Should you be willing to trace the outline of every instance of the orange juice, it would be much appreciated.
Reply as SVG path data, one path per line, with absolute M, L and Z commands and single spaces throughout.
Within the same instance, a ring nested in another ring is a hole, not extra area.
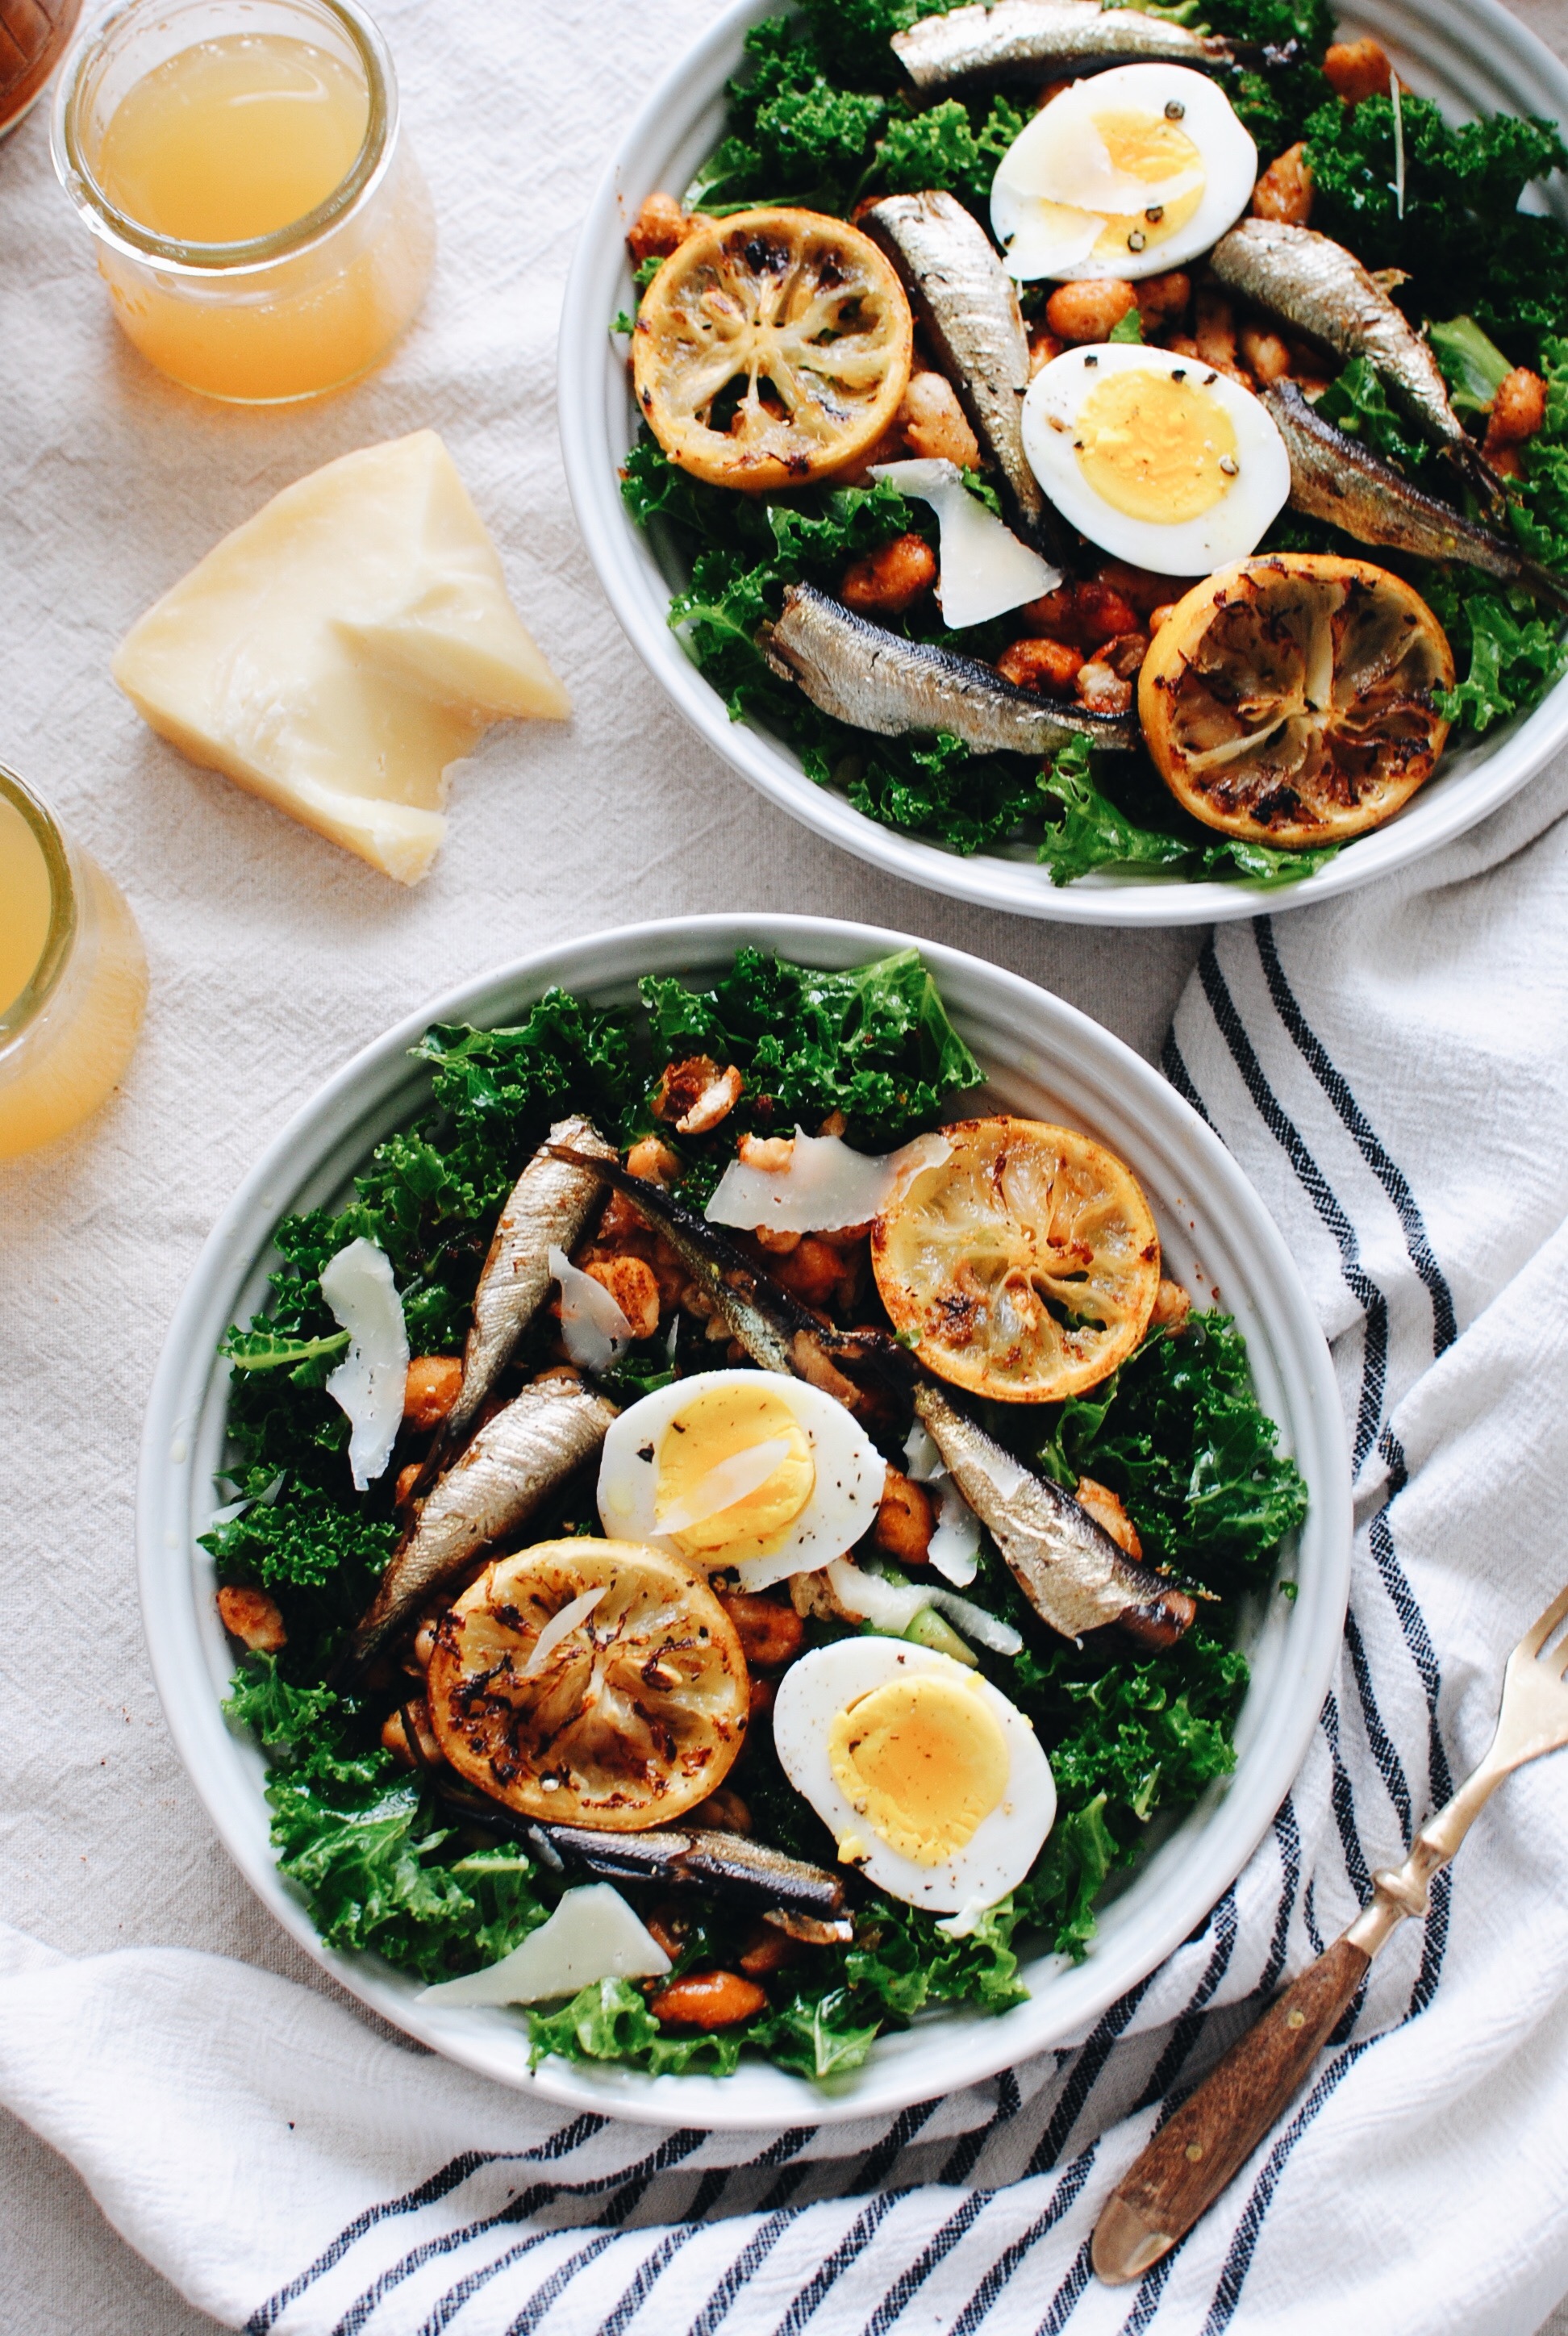
M 186 243 L 232 243 L 273 234 L 318 208 L 346 177 L 364 142 L 369 110 L 365 83 L 337 58 L 304 40 L 275 34 L 237 33 L 184 48 L 135 83 L 112 113 L 99 152 L 95 176 L 113 207 L 159 235 Z
M 123 0 L 77 53 L 55 107 L 55 167 L 98 243 L 98 258 L 121 326 L 151 364 L 187 386 L 234 403 L 281 402 L 315 394 L 354 379 L 385 355 L 418 310 L 433 261 L 434 230 L 427 188 L 398 127 L 395 79 L 384 39 L 354 0 Z
M 28 1151 L 73 1129 L 102 1104 L 126 1068 L 141 1026 L 147 988 L 145 956 L 131 911 L 119 891 L 87 855 L 66 846 L 49 813 L 9 774 L 0 771 L 0 1159 Z

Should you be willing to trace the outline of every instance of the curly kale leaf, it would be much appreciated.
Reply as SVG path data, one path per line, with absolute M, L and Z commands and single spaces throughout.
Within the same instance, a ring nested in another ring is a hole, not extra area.
M 1298 881 L 1334 858 L 1336 847 L 1288 852 L 1240 837 L 1218 837 L 1149 790 L 1148 819 L 1166 823 L 1144 825 L 1106 794 L 1092 776 L 1088 741 L 1076 740 L 1058 752 L 1038 783 L 1040 794 L 1061 812 L 1046 829 L 1037 853 L 1056 885 L 1064 885 L 1099 867 L 1144 866 L 1179 868 L 1184 874 L 1218 879 L 1242 877 L 1271 887 Z M 1119 765 L 1131 757 L 1108 757 Z
M 340 1355 L 349 1343 L 349 1332 L 344 1329 L 310 1338 L 291 1338 L 268 1322 L 248 1331 L 232 1328 L 219 1347 L 219 1355 L 232 1362 L 236 1370 L 248 1372 L 287 1368 L 299 1384 L 318 1383 L 297 1376 L 305 1366 Z
M 379 1744 L 356 1752 L 349 1740 L 355 1723 L 352 1710 L 328 1688 L 291 1686 L 271 1658 L 250 1656 L 237 1674 L 225 1709 L 233 1725 L 253 1731 L 270 1756 L 268 1796 L 280 1869 L 303 1890 L 325 1944 L 341 1951 L 369 1950 L 430 1982 L 485 1965 L 506 1954 L 545 1918 L 547 1910 L 531 1891 L 528 1861 L 511 1849 L 474 1853 L 446 1864 L 434 1859 L 449 1837 L 433 1818 L 419 1780 L 401 1775 Z
M 868 171 L 868 185 L 896 194 L 941 189 L 957 194 L 981 210 L 989 205 L 992 181 L 1000 161 L 1024 128 L 1028 117 L 999 94 L 986 108 L 951 97 L 917 112 L 892 114 Z
M 1127 1362 L 1098 1402 L 1072 1407 L 1046 1458 L 1060 1474 L 1086 1475 L 1110 1486 L 1123 1501 L 1142 1540 L 1145 1562 L 1168 1566 L 1211 1586 L 1229 1587 L 1257 1572 L 1306 1514 L 1307 1489 L 1294 1461 L 1278 1451 L 1278 1429 L 1259 1404 L 1249 1370 L 1244 1339 L 1230 1317 L 1211 1313 L 1193 1316 L 1181 1336 L 1150 1338 Z
M 693 992 L 677 981 L 648 978 L 641 988 L 658 1041 L 669 1053 L 700 1047 L 740 1065 L 746 1081 L 743 1113 L 758 1125 L 814 1127 L 835 1110 L 845 1114 L 850 1141 L 869 1150 L 892 1145 L 935 1121 L 955 1094 L 979 1083 L 979 1067 L 950 1024 L 937 988 L 919 952 L 912 949 L 843 973 L 824 973 L 743 948 L 732 970 L 706 992 Z
M 1370 448 L 1413 475 L 1420 475 L 1437 451 L 1410 426 L 1392 404 L 1381 376 L 1368 359 L 1359 356 L 1347 365 L 1317 401 L 1317 411 L 1348 434 L 1359 438 Z
M 1551 122 L 1506 115 L 1453 128 L 1432 102 L 1406 93 L 1399 102 L 1406 169 L 1403 214 L 1396 192 L 1394 108 L 1391 99 L 1373 96 L 1350 108 L 1333 101 L 1315 111 L 1304 126 L 1315 185 L 1313 226 L 1350 247 L 1368 268 L 1401 268 L 1411 274 L 1406 298 L 1417 313 L 1464 311 L 1516 362 L 1536 362 L 1541 336 L 1568 330 L 1568 238 L 1555 220 L 1517 210 L 1524 188 L 1568 163 L 1561 133 Z
M 242 1513 L 215 1526 L 199 1541 L 224 1572 L 243 1574 L 270 1587 L 284 1583 L 301 1589 L 322 1587 L 342 1573 L 351 1578 L 350 1598 L 365 1595 L 383 1572 L 399 1536 L 394 1521 L 366 1514 L 364 1507 L 333 1500 L 310 1486 L 287 1490 L 273 1501 L 253 1496 Z M 250 1483 L 267 1473 L 258 1469 Z
M 1543 619 L 1524 592 L 1501 596 L 1494 583 L 1472 569 L 1430 576 L 1427 593 L 1455 648 L 1456 666 L 1464 665 L 1463 676 L 1453 689 L 1435 692 L 1437 706 L 1446 718 L 1481 736 L 1498 724 L 1534 706 L 1568 668 L 1568 646 L 1560 638 L 1557 622 Z

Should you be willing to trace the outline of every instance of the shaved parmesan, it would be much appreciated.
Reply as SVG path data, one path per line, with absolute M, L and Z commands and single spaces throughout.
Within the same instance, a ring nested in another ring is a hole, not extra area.
M 549 1919 L 504 1958 L 484 1970 L 424 1989 L 420 2002 L 462 2006 L 504 2006 L 565 1998 L 602 1979 L 663 1977 L 672 1969 L 669 1960 L 625 1900 L 607 1883 L 567 1890 Z
M 884 1210 L 904 1180 L 920 1167 L 939 1164 L 950 1155 L 949 1141 L 940 1134 L 920 1136 L 890 1155 L 859 1153 L 837 1136 L 813 1138 L 797 1127 L 786 1167 L 777 1170 L 757 1169 L 738 1159 L 728 1166 L 704 1212 L 710 1222 L 741 1229 L 801 1232 L 837 1231 L 868 1223 Z
M 912 1481 L 930 1486 L 938 1500 L 938 1522 L 927 1552 L 929 1562 L 958 1589 L 966 1588 L 974 1579 L 979 1566 L 979 1523 L 947 1470 L 934 1439 L 921 1422 L 914 1423 L 904 1445 L 908 1473 Z
M 874 1630 L 902 1637 L 920 1611 L 933 1608 L 972 1641 L 999 1654 L 1013 1655 L 1020 1650 L 1023 1641 L 1017 1630 L 951 1591 L 916 1585 L 895 1585 L 840 1558 L 826 1568 L 829 1583 L 843 1612 L 871 1622 Z
M 550 1271 L 561 1289 L 560 1315 L 563 1340 L 571 1361 L 579 1368 L 601 1373 L 612 1368 L 633 1339 L 632 1328 L 611 1292 L 594 1277 L 575 1267 L 558 1246 L 550 1246 L 548 1258 Z
M 685 1501 L 657 1515 L 659 1533 L 673 1535 L 687 1531 L 739 1503 L 767 1482 L 793 1449 L 787 1438 L 773 1438 L 732 1455 L 707 1472 Z
M 928 1549 L 928 1562 L 959 1590 L 972 1582 L 979 1570 L 979 1523 L 951 1478 L 944 1476 L 940 1485 L 938 1523 Z
M 319 1275 L 322 1294 L 340 1327 L 349 1331 L 351 1342 L 343 1362 L 326 1382 L 326 1390 L 348 1417 L 352 1427 L 348 1454 L 355 1489 L 364 1491 L 385 1471 L 402 1422 L 410 1352 L 402 1306 L 388 1259 L 379 1247 L 361 1236 L 337 1253 Z
M 602 1584 L 579 1594 L 556 1613 L 541 1630 L 531 1654 L 520 1675 L 523 1679 L 534 1677 L 542 1671 L 555 1650 L 593 1611 L 606 1593 L 607 1584 Z
M 1062 582 L 1062 573 L 1018 540 L 997 515 L 968 491 L 959 466 L 945 459 L 920 459 L 875 466 L 870 475 L 893 482 L 904 494 L 927 501 L 937 513 L 940 530 L 940 574 L 935 591 L 946 623 L 956 629 L 977 625 L 1051 591 Z

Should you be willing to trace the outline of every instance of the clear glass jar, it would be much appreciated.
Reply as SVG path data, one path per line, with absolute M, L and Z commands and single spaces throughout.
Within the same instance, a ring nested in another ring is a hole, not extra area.
M 0 1010 L 0 1157 L 13 1157 L 70 1132 L 100 1107 L 121 1078 L 136 1043 L 145 1005 L 148 969 L 139 932 L 123 895 L 89 856 L 66 839 L 47 806 L 14 774 L 0 765 L 0 913 L 21 917 L 43 893 L 42 950 L 19 992 Z
M 434 260 L 434 220 L 425 180 L 399 128 L 396 79 L 385 38 L 355 0 L 124 0 L 91 30 L 68 60 L 54 105 L 52 147 L 57 173 L 93 236 L 118 321 L 153 365 L 188 387 L 230 403 L 277 404 L 317 394 L 355 379 L 383 359 L 420 308 Z M 206 44 L 239 40 L 307 43 L 364 86 L 366 112 L 363 144 L 345 177 L 312 210 L 271 232 L 237 242 L 184 242 L 155 230 L 117 209 L 97 176 L 107 131 L 127 94 L 170 61 Z

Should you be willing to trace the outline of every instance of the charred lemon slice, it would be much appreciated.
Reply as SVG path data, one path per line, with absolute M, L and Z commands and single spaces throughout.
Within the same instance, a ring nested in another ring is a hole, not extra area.
M 578 1538 L 545 1543 L 492 1563 L 441 1621 L 427 1676 L 427 1699 L 436 1736 L 452 1767 L 481 1789 L 532 1818 L 626 1832 L 673 1821 L 716 1789 L 742 1747 L 749 1705 L 749 1676 L 735 1629 L 705 1580 L 677 1558 L 637 1543 Z
M 997 1115 L 946 1127 L 947 1154 L 910 1177 L 872 1233 L 876 1283 L 894 1326 L 936 1375 L 975 1394 L 1014 1402 L 1057 1402 L 1101 1381 L 1132 1352 L 1147 1327 L 1159 1287 L 1161 1247 L 1144 1193 L 1125 1165 L 1096 1142 L 1066 1127 Z
M 907 298 L 891 262 L 866 236 L 842 220 L 803 210 L 771 208 L 706 222 L 665 261 L 643 297 L 633 341 L 633 376 L 638 406 L 667 455 L 690 473 L 717 485 L 770 492 L 830 475 L 868 451 L 891 424 L 909 384 L 913 326 Z
M 1405 581 L 1365 561 L 1327 555 L 1283 553 L 1250 560 L 1220 570 L 1184 596 L 1156 635 L 1139 677 L 1139 712 L 1148 749 L 1172 793 L 1200 822 L 1226 832 L 1281 847 L 1336 843 L 1378 825 L 1398 810 L 1430 774 L 1442 753 L 1449 726 L 1434 704 L 1434 690 L 1454 685 L 1454 663 L 1446 638 L 1431 609 Z

